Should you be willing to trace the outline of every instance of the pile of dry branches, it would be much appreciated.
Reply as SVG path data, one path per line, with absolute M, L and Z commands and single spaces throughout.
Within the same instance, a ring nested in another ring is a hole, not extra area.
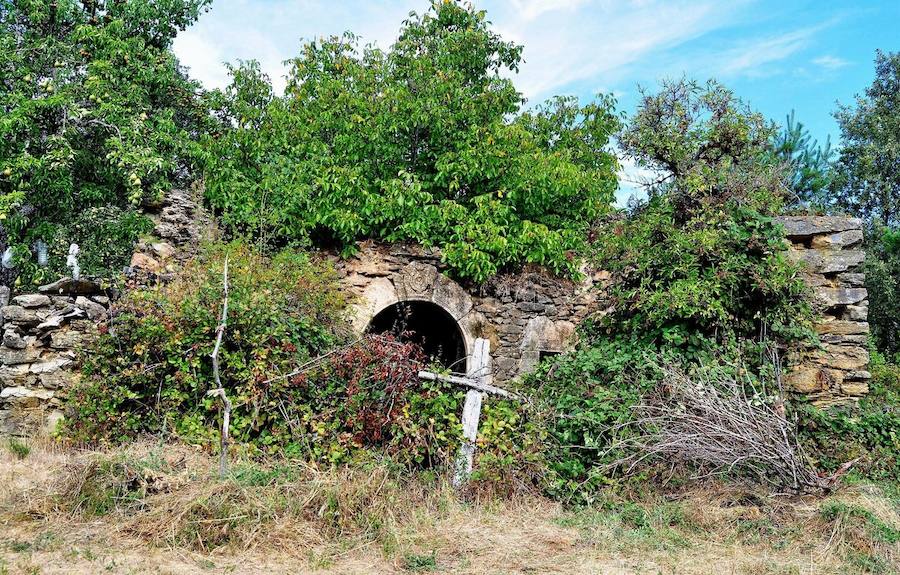
M 643 461 L 663 461 L 686 464 L 699 469 L 702 476 L 735 472 L 782 489 L 798 492 L 819 491 L 829 486 L 833 479 L 821 477 L 809 463 L 796 436 L 795 427 L 785 416 L 778 371 L 775 376 L 771 395 L 758 388 L 748 379 L 735 374 L 746 373 L 740 365 L 734 365 L 724 369 L 702 369 L 690 376 L 678 367 L 663 366 L 665 377 L 662 384 L 636 406 L 634 420 L 626 425 L 615 448 L 623 448 L 628 454 L 614 464 L 630 473 Z

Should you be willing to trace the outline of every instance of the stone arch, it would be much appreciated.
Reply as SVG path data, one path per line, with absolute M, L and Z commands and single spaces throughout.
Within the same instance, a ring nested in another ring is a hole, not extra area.
M 353 329 L 360 334 L 364 333 L 377 316 L 391 307 L 404 302 L 429 302 L 437 306 L 454 321 L 462 337 L 465 356 L 471 355 L 475 341 L 484 322 L 482 315 L 476 311 L 472 298 L 461 285 L 440 273 L 434 265 L 414 260 L 394 274 L 376 278 L 365 287 L 351 309 Z

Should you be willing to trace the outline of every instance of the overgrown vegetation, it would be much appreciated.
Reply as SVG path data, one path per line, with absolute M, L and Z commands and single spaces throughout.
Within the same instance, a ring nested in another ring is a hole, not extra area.
M 204 395 L 212 381 L 210 359 L 221 303 L 222 270 L 226 256 L 230 260 L 230 332 L 222 352 L 223 385 L 238 406 L 233 419 L 234 436 L 243 441 L 258 440 L 260 448 L 275 442 L 276 435 L 285 431 L 283 418 L 273 419 L 278 407 L 263 380 L 289 371 L 299 363 L 341 343 L 343 298 L 336 289 L 333 272 L 323 264 L 313 262 L 303 253 L 285 251 L 270 258 L 245 245 L 213 246 L 186 267 L 175 282 L 156 289 L 134 291 L 117 303 L 96 347 L 86 358 L 83 381 L 70 392 L 69 432 L 78 440 L 106 439 L 121 440 L 145 433 L 170 433 L 192 442 L 208 439 L 215 429 L 216 404 Z
M 194 166 L 198 129 L 207 119 L 196 95 L 200 85 L 184 76 L 169 48 L 176 34 L 194 22 L 209 0 L 129 1 L 26 0 L 4 3 L 0 9 L 0 155 L 0 249 L 12 249 L 15 272 L 4 271 L 4 284 L 17 280 L 25 285 L 55 278 L 66 258 L 45 269 L 38 264 L 36 241 L 52 245 L 51 256 L 60 257 L 59 245 L 68 242 L 84 243 L 91 250 L 82 267 L 85 274 L 106 274 L 128 264 L 127 255 L 97 242 L 97 225 L 101 220 L 106 242 L 118 241 L 124 252 L 145 228 L 134 211 L 145 202 L 155 201 Z
M 303 253 L 287 250 L 270 258 L 240 243 L 211 247 L 183 270 L 178 280 L 157 289 L 132 292 L 117 304 L 100 340 L 84 363 L 84 379 L 69 392 L 67 434 L 79 442 L 120 442 L 151 434 L 212 446 L 218 436 L 219 403 L 205 395 L 212 382 L 210 355 L 214 342 L 222 294 L 221 282 L 225 258 L 229 261 L 229 318 L 220 357 L 223 386 L 234 407 L 231 417 L 231 435 L 241 448 L 256 454 L 277 454 L 332 465 L 384 456 L 404 468 L 449 468 L 460 442 L 463 391 L 443 383 L 419 381 L 418 371 L 430 365 L 420 347 L 384 335 L 349 339 L 349 328 L 343 322 L 344 298 L 337 289 L 336 276 L 326 263 L 312 261 Z M 491 401 L 484 406 L 479 443 L 479 480 L 486 484 L 509 478 L 507 490 L 519 489 L 525 461 L 538 459 L 538 434 L 525 432 L 522 407 L 511 401 Z
M 584 106 L 574 98 L 559 98 L 527 111 L 507 72 L 519 69 L 522 47 L 506 41 L 490 29 L 485 13 L 458 2 L 435 2 L 425 14 L 413 14 L 404 23 L 396 43 L 386 52 L 370 46 L 361 49 L 353 34 L 307 43 L 293 63 L 285 96 L 274 95 L 269 81 L 253 61 L 232 69 L 232 85 L 213 98 L 223 126 L 207 138 L 206 196 L 230 231 L 275 243 L 336 244 L 349 251 L 358 239 L 411 240 L 441 248 L 442 256 L 455 276 L 482 282 L 502 270 L 528 262 L 542 264 L 557 272 L 572 274 L 578 266 L 572 251 L 582 246 L 587 226 L 608 210 L 616 187 L 617 163 L 607 144 L 620 125 L 612 98 L 603 96 Z

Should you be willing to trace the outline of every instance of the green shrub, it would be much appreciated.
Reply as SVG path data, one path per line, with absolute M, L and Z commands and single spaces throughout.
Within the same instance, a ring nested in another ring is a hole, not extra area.
M 16 438 L 10 437 L 7 444 L 11 452 L 19 459 L 25 459 L 30 454 L 31 450 L 27 444 Z
M 178 280 L 161 288 L 133 292 L 114 305 L 109 323 L 101 328 L 102 338 L 85 360 L 83 381 L 69 393 L 68 431 L 77 440 L 121 440 L 141 433 L 167 431 L 190 441 L 203 441 L 216 434 L 217 404 L 204 393 L 212 386 L 211 355 L 222 305 L 222 275 L 225 258 L 229 259 L 229 319 L 221 353 L 223 385 L 236 407 L 233 419 L 233 433 L 239 441 L 254 440 L 261 448 L 273 442 L 272 421 L 284 424 L 266 380 L 327 349 L 341 340 L 344 299 L 337 291 L 334 272 L 325 265 L 310 261 L 305 254 L 286 251 L 269 258 L 240 244 L 213 246 L 187 266 Z

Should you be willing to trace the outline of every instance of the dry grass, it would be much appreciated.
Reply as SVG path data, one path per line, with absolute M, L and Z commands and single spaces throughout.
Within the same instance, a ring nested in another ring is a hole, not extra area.
M 290 461 L 267 466 L 236 462 L 232 480 L 216 480 L 214 458 L 185 446 L 137 444 L 112 452 L 64 450 L 48 442 L 31 441 L 29 454 L 21 459 L 5 446 L 0 449 L 0 574 L 11 573 L 401 573 L 434 571 L 448 573 L 643 573 L 728 574 L 897 573 L 899 505 L 870 485 L 851 487 L 827 498 L 775 498 L 758 491 L 710 483 L 677 493 L 649 494 L 627 500 L 611 497 L 590 508 L 574 511 L 537 496 L 462 503 L 441 478 L 409 478 L 378 463 L 324 472 Z

